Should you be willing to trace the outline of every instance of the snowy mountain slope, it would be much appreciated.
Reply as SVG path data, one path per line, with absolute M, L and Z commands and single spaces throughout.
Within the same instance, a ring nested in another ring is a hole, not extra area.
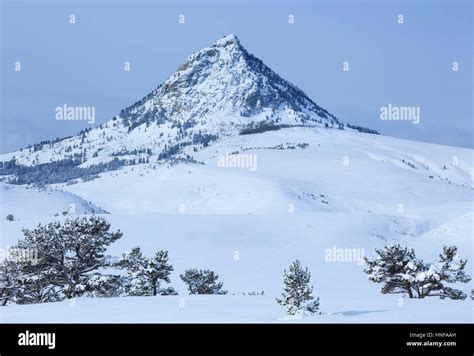
M 206 148 L 195 154 L 196 159 L 205 163 L 167 166 L 147 164 L 140 165 L 102 174 L 102 178 L 79 184 L 59 187 L 94 201 L 111 212 L 132 214 L 177 213 L 181 205 L 186 213 L 213 214 L 236 214 L 287 213 L 289 204 L 294 204 L 295 212 L 370 212 L 380 214 L 417 217 L 432 211 L 434 213 L 449 204 L 469 206 L 473 197 L 472 182 L 469 176 L 472 151 L 465 149 L 433 145 L 346 131 L 306 128 L 294 128 L 274 132 L 231 137 Z M 219 167 L 219 159 L 233 156 L 225 154 L 239 151 L 234 157 L 255 156 L 256 166 L 239 168 Z M 451 164 L 453 155 L 457 157 L 457 165 Z M 120 195 L 114 194 L 118 186 L 122 187 Z M 418 164 L 417 168 L 410 167 L 407 163 Z M 403 204 L 403 212 L 399 212 L 399 204 Z M 346 157 L 349 164 L 344 164 Z
M 0 214 L 2 220 L 9 214 L 13 214 L 15 219 L 20 221 L 24 220 L 37 219 L 40 217 L 51 217 L 65 213 L 76 215 L 77 214 L 102 214 L 107 212 L 91 202 L 83 199 L 69 192 L 53 189 L 39 189 L 16 186 L 0 183 Z
M 261 123 L 268 125 L 339 125 L 337 118 L 311 100 L 299 89 L 276 74 L 260 60 L 247 52 L 235 35 L 229 35 L 215 42 L 211 47 L 205 48 L 188 57 L 173 75 L 156 89 L 106 123 L 69 138 L 49 142 L 8 154 L 0 155 L 0 161 L 9 161 L 14 157 L 17 164 L 29 166 L 66 159 L 79 159 L 82 167 L 111 161 L 115 157 L 126 160 L 128 164 L 134 160 L 145 159 L 156 161 L 160 154 L 167 156 L 174 154 L 182 145 L 198 149 L 222 136 L 234 135 L 244 128 Z

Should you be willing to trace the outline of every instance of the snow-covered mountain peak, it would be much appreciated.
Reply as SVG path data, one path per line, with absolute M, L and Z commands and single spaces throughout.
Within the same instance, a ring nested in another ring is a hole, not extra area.
M 213 45 L 202 49 L 188 57 L 173 75 L 155 90 L 140 101 L 122 112 L 121 117 L 126 119 L 132 115 L 132 121 L 145 117 L 152 120 L 170 119 L 188 123 L 188 126 L 193 126 L 193 121 L 215 117 L 226 117 L 230 116 L 249 117 L 257 115 L 267 110 L 274 112 L 290 111 L 297 114 L 291 118 L 291 123 L 296 124 L 306 120 L 337 123 L 337 119 L 312 101 L 304 92 L 282 78 L 244 48 L 237 36 L 231 34 L 216 41 Z
M 238 37 L 234 34 L 229 34 L 217 40 L 214 44 L 214 46 L 219 47 L 234 46 L 241 47 L 240 41 Z
M 179 153 L 186 153 L 186 157 L 190 156 L 186 150 L 194 152 L 220 138 L 247 133 L 254 133 L 291 127 L 312 125 L 342 128 L 337 118 L 311 100 L 303 91 L 281 77 L 256 57 L 247 51 L 236 35 L 230 34 L 219 39 L 212 44 L 190 55 L 169 78 L 146 96 L 123 110 L 111 120 L 95 128 L 91 128 L 69 138 L 43 142 L 20 152 L 15 152 L 1 158 L 5 161 L 15 158 L 15 164 L 33 166 L 38 164 L 66 160 L 74 167 L 79 161 L 82 168 L 114 161 L 113 167 L 101 167 L 97 170 L 113 169 L 118 165 L 148 162 L 156 155 L 155 161 L 175 156 Z M 8 172 L 15 171 L 13 165 Z

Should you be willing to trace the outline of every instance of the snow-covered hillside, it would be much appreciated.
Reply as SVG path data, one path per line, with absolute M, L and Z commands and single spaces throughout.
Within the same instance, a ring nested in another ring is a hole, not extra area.
M 90 214 L 101 214 L 106 213 L 106 211 L 83 199 L 69 192 L 55 189 L 37 189 L 33 187 L 29 187 L 17 186 L 0 183 L 0 213 L 3 219 L 7 215 L 12 214 L 15 220 L 26 220 L 63 215 Z
M 194 155 L 202 164 L 160 165 L 144 164 L 102 174 L 100 179 L 75 185 L 57 185 L 63 189 L 94 201 L 106 210 L 122 214 L 175 213 L 182 207 L 186 213 L 215 214 L 240 214 L 287 213 L 289 204 L 293 204 L 296 212 L 369 212 L 379 214 L 416 217 L 438 212 L 449 203 L 470 205 L 473 195 L 471 173 L 471 150 L 415 142 L 375 135 L 357 133 L 352 131 L 329 130 L 322 128 L 291 128 L 274 132 L 230 137 L 201 150 Z M 244 157 L 251 163 L 242 167 L 232 167 L 233 162 L 245 163 Z M 228 162 L 227 167 L 221 167 L 219 163 L 224 160 Z M 117 185 L 121 187 L 120 194 L 115 194 Z M 403 204 L 403 212 L 399 212 L 399 204 Z M 443 193 L 433 194 L 440 189 Z M 452 164 L 454 156 L 457 164 Z M 442 212 L 449 215 L 450 211 Z

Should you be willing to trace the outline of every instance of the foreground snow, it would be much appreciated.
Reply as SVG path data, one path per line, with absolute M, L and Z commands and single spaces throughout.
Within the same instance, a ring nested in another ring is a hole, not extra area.
M 396 295 L 381 295 L 379 285 L 369 282 L 359 260 L 334 262 L 326 260 L 327 253 L 335 248 L 357 249 L 372 257 L 374 248 L 383 246 L 387 242 L 378 236 L 396 236 L 397 241 L 415 248 L 419 257 L 432 262 L 447 241 L 446 237 L 431 231 L 416 237 L 396 232 L 406 221 L 370 214 L 315 213 L 311 214 L 243 216 L 209 215 L 152 215 L 148 216 L 106 215 L 114 230 L 121 229 L 125 236 L 110 247 L 110 254 L 117 255 L 138 244 L 148 256 L 160 249 L 167 249 L 175 269 L 171 275 L 171 285 L 179 292 L 179 296 L 99 299 L 78 298 L 72 308 L 69 301 L 40 305 L 11 305 L 0 309 L 2 322 L 243 322 L 294 322 L 293 318 L 285 318 L 283 308 L 276 303 L 275 297 L 280 296 L 283 286 L 283 271 L 296 257 L 311 270 L 315 296 L 320 296 L 322 316 L 301 318 L 305 322 L 473 322 L 471 300 L 457 301 L 434 299 L 412 300 Z M 190 296 L 178 275 L 189 267 L 210 268 L 218 273 L 228 294 L 224 296 Z M 470 238 L 472 215 L 455 221 L 455 225 L 445 224 L 441 231 L 456 229 L 457 235 L 450 241 L 459 245 L 460 255 L 470 257 L 471 245 Z M 21 235 L 16 226 L 19 222 L 6 224 L 11 243 Z M 469 294 L 471 284 L 458 286 Z M 247 294 L 264 291 L 264 296 Z M 184 298 L 185 308 L 180 307 L 180 298 Z
M 347 300 L 343 295 L 322 300 L 321 315 L 285 317 L 283 308 L 275 303 L 274 298 L 267 296 L 232 295 L 222 296 L 186 296 L 133 297 L 97 299 L 85 298 L 78 298 L 72 301 L 23 306 L 11 305 L 1 310 L 0 321 L 4 323 L 82 323 L 99 322 L 122 323 L 269 323 L 420 323 L 472 323 L 472 308 L 471 303 L 455 301 L 443 301 L 438 299 L 422 300 L 404 300 L 403 305 L 399 305 L 396 297 L 388 296 L 368 302 L 367 298 Z

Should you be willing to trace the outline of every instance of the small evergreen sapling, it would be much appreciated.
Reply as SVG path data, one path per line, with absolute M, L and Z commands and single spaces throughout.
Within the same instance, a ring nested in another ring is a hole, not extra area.
M 297 260 L 290 265 L 289 270 L 284 270 L 284 281 L 285 287 L 281 299 L 276 299 L 278 303 L 284 306 L 288 315 L 294 315 L 301 312 L 305 312 L 313 314 L 319 311 L 319 297 L 315 299 L 312 295 L 313 288 L 310 284 L 311 275 L 307 268 L 303 269 L 299 261 Z

